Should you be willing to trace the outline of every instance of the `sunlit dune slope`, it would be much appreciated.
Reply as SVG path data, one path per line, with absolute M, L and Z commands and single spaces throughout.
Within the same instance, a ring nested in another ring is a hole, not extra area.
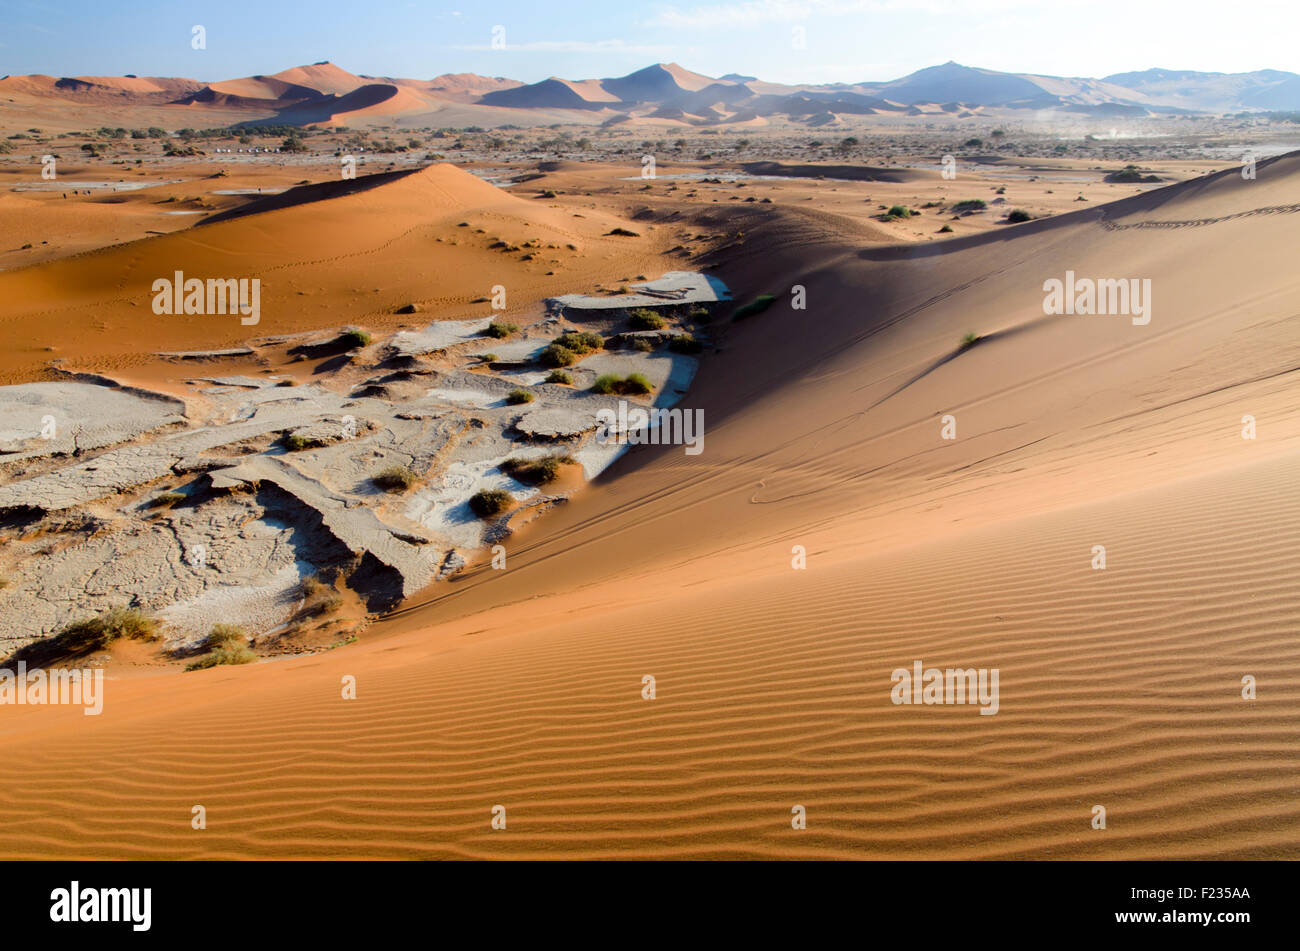
M 647 234 L 637 240 L 607 235 L 625 220 L 593 209 L 580 216 L 547 202 L 518 198 L 453 166 L 440 164 L 326 200 L 310 200 L 273 210 L 0 274 L 0 329 L 9 345 L 0 364 L 0 375 L 8 382 L 32 378 L 54 356 L 85 368 L 109 370 L 137 363 L 154 351 L 209 349 L 236 345 L 250 337 L 359 323 L 379 327 L 410 321 L 392 312 L 414 302 L 434 316 L 470 316 L 487 310 L 470 302 L 489 297 L 495 284 L 508 288 L 508 313 L 553 294 L 571 292 L 647 270 L 667 237 Z M 229 316 L 158 316 L 152 310 L 154 280 L 171 279 L 177 270 L 189 278 L 260 278 L 262 319 L 252 328 Z M 532 261 L 502 249 L 540 241 Z M 307 197 L 318 198 L 329 193 L 315 185 Z
M 0 853 L 49 856 L 1135 858 L 1294 857 L 1300 854 L 1300 765 L 1295 533 L 1300 527 L 1300 417 L 1291 394 L 1300 354 L 1296 325 L 1300 280 L 1289 261 L 1299 230 L 1300 158 L 1261 162 L 1256 182 L 1231 172 L 1075 215 L 930 248 L 865 250 L 826 216 L 781 214 L 732 250 L 720 274 L 744 295 L 777 294 L 767 312 L 717 329 L 716 344 L 683 406 L 705 409 L 705 451 L 659 446 L 632 451 L 591 490 L 509 540 L 507 570 L 478 569 L 427 592 L 357 645 L 309 658 L 194 674 L 125 677 L 111 682 L 102 717 L 59 708 L 12 708 L 0 725 Z M 1000 670 L 999 712 L 985 717 L 976 706 L 898 706 L 890 702 L 891 671 L 913 664 Z M 1044 281 L 1081 276 L 1151 280 L 1151 318 L 1043 315 Z M 292 209 L 225 224 L 271 227 Z M 207 807 L 207 830 L 189 828 L 194 804 Z M 508 828 L 490 829 L 493 806 L 506 807 Z M 792 807 L 806 807 L 807 830 L 791 829 Z M 339 697 L 346 675 L 357 677 L 357 700 Z M 1107 829 L 1091 828 L 1094 805 L 1107 808 Z M 1258 699 L 1241 698 L 1246 675 L 1258 681 Z M 806 292 L 806 310 L 790 307 L 793 285 Z M 792 568 L 792 547 L 806 549 L 807 568 Z M 655 677 L 656 699 L 642 699 L 645 676 Z

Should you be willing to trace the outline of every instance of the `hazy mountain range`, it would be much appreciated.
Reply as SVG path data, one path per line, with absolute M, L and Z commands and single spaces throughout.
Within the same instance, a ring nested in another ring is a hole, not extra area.
M 655 64 L 622 77 L 578 80 L 554 77 L 532 84 L 472 74 L 447 74 L 426 81 L 357 75 L 323 61 L 277 73 L 209 83 L 184 78 L 17 76 L 0 78 L 0 119 L 6 106 L 31 111 L 91 106 L 111 118 L 122 110 L 153 110 L 170 122 L 195 127 L 244 123 L 425 126 L 469 123 L 491 125 L 568 121 L 601 122 L 638 121 L 687 125 L 762 124 L 774 116 L 817 125 L 835 122 L 840 115 L 1002 114 L 1008 112 L 1071 113 L 1099 117 L 1140 117 L 1160 114 L 1300 110 L 1300 74 L 1271 70 L 1234 74 L 1152 69 L 1092 79 L 1009 73 L 948 63 L 926 68 L 889 82 L 809 85 L 776 84 L 734 74 L 713 78 L 670 64 Z

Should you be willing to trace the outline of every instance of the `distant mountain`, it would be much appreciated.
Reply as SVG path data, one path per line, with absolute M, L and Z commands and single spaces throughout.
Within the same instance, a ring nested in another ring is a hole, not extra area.
M 1053 112 L 1117 118 L 1181 112 L 1204 113 L 1300 109 L 1300 74 L 1271 70 L 1235 74 L 1155 69 L 1114 74 L 1101 79 L 1056 77 L 1003 72 L 947 62 L 886 82 L 781 85 L 734 73 L 713 79 L 673 63 L 654 64 L 621 77 L 578 80 L 553 77 L 534 83 L 462 73 L 425 80 L 355 75 L 326 60 L 270 74 L 206 83 L 183 78 L 8 76 L 0 79 L 0 90 L 30 110 L 75 113 L 74 104 L 102 109 L 101 118 L 125 125 L 146 106 L 148 124 L 175 122 L 171 127 L 261 123 L 355 125 L 464 125 L 537 124 L 561 121 L 676 123 L 682 125 L 761 124 L 776 117 L 817 125 L 835 125 L 841 116 L 887 114 L 902 116 L 1015 115 L 1017 111 Z
M 1300 110 L 1300 76 L 1290 72 L 1267 70 L 1236 74 L 1158 69 L 1149 69 L 1141 72 L 1120 73 L 1106 77 L 1105 81 L 1133 90 L 1161 103 L 1195 111 L 1230 112 L 1245 110 Z

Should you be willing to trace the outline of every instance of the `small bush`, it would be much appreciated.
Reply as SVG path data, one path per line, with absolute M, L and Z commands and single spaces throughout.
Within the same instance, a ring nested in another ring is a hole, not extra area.
M 633 341 L 633 349 L 639 352 L 651 352 L 654 348 L 650 341 L 640 338 Z
M 247 631 L 240 626 L 228 624 L 215 624 L 211 630 L 205 642 L 209 649 L 241 647 L 247 647 L 250 637 Z
M 518 326 L 512 323 L 494 321 L 483 331 L 484 335 L 497 339 L 508 337 L 518 331 Z
M 540 354 L 538 359 L 544 366 L 557 367 L 569 366 L 578 361 L 580 355 L 558 344 L 554 343 L 545 348 Z
M 551 372 L 546 378 L 544 382 L 556 384 L 572 384 L 572 378 L 570 374 L 564 370 L 556 369 Z
M 959 213 L 966 211 L 971 211 L 984 210 L 987 206 L 985 201 L 981 199 L 968 199 L 959 201 L 952 206 L 952 211 Z
M 387 491 L 393 492 L 409 490 L 418 480 L 416 474 L 410 469 L 404 466 L 396 465 L 384 469 L 372 477 L 372 482 L 377 486 Z
M 318 448 L 323 447 L 325 443 L 317 439 L 297 433 L 292 433 L 285 436 L 281 441 L 284 448 L 289 451 L 294 452 L 301 451 L 312 448 Z
M 164 491 L 153 497 L 151 504 L 158 507 L 175 504 L 185 500 L 187 495 L 174 491 Z
M 938 230 L 938 233 L 952 233 L 954 229 L 949 225 L 946 224 Z
M 641 373 L 632 373 L 624 380 L 622 392 L 636 395 L 652 393 L 653 387 L 649 380 Z
M 535 399 L 534 394 L 526 390 L 516 388 L 510 391 L 506 398 L 507 405 L 518 405 L 530 403 Z
M 539 459 L 508 459 L 500 465 L 500 469 L 518 481 L 531 485 L 544 485 L 555 481 L 559 475 L 561 465 L 576 464 L 573 458 L 566 455 L 552 456 Z
M 640 395 L 652 392 L 653 387 L 645 376 L 639 373 L 633 373 L 625 378 L 621 378 L 615 374 L 604 374 L 597 378 L 590 391 L 601 394 Z
M 481 489 L 470 498 L 469 505 L 474 514 L 483 519 L 487 519 L 499 514 L 510 506 L 513 501 L 513 497 L 509 492 L 499 489 Z
M 773 304 L 776 298 L 770 294 L 762 294 L 749 303 L 738 308 L 733 315 L 732 320 L 737 321 L 749 318 L 763 312 Z
M 640 235 L 636 232 L 626 229 L 620 227 L 616 227 L 606 234 L 612 236 L 621 236 L 636 237 Z
M 911 217 L 913 213 L 909 209 L 904 206 L 898 205 L 890 207 L 886 212 L 884 217 L 888 219 L 905 219 Z
M 703 348 L 703 344 L 690 334 L 675 335 L 669 340 L 668 347 L 673 352 L 683 354 L 692 354 L 699 353 Z
M 364 331 L 355 330 L 349 330 L 340 335 L 337 342 L 350 348 L 363 347 L 369 345 L 371 338 L 370 334 Z
M 962 337 L 960 345 L 960 350 L 966 350 L 973 346 L 981 340 L 981 336 L 973 332 L 968 332 Z
M 554 189 L 547 189 L 541 193 L 541 197 L 545 199 L 553 199 L 559 196 Z
M 498 359 L 498 355 L 494 353 L 485 353 L 478 356 L 483 363 L 490 363 L 495 361 Z
M 631 326 L 636 330 L 656 330 L 664 327 L 667 323 L 662 316 L 648 309 L 639 308 L 632 311 L 629 316 Z
M 713 317 L 710 312 L 706 307 L 698 306 L 691 309 L 688 314 L 689 318 L 697 323 L 704 324 L 709 323 Z
M 185 667 L 186 671 L 201 670 L 223 665 L 239 665 L 251 663 L 257 660 L 257 655 L 252 650 L 246 647 L 225 647 L 216 649 L 192 662 Z
M 581 355 L 603 348 L 604 340 L 600 335 L 594 332 L 586 332 L 568 331 L 563 333 L 556 339 L 555 344 Z
M 1007 216 L 1008 223 L 1018 223 L 1032 220 L 1033 216 L 1028 211 L 1021 209 L 1013 209 Z
M 74 623 L 64 629 L 63 634 L 73 640 L 93 643 L 99 647 L 104 647 L 122 638 L 146 641 L 156 641 L 159 637 L 156 622 L 138 610 L 116 606 L 98 617 Z

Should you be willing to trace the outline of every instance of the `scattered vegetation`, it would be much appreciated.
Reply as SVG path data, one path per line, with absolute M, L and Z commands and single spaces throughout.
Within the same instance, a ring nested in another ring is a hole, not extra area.
M 554 481 L 559 477 L 561 465 L 574 465 L 577 461 L 568 455 L 555 455 L 538 459 L 508 459 L 499 466 L 501 470 L 518 481 L 531 485 L 545 485 Z
M 738 308 L 731 317 L 733 321 L 743 320 L 761 313 L 770 307 L 775 301 L 775 295 L 767 294 L 761 294 L 752 301 Z
M 703 344 L 690 334 L 675 335 L 669 340 L 668 345 L 669 349 L 673 352 L 683 354 L 692 354 L 699 353 L 703 348 Z
M 630 312 L 629 317 L 631 326 L 637 330 L 656 330 L 664 327 L 667 323 L 662 316 L 646 308 L 639 308 Z
M 592 392 L 603 394 L 636 395 L 644 395 L 653 391 L 653 386 L 642 373 L 633 373 L 622 379 L 616 374 L 605 374 L 598 377 L 591 387 Z
M 394 465 L 384 469 L 372 477 L 372 482 L 380 488 L 390 492 L 406 491 L 415 485 L 418 479 L 415 473 L 406 466 Z
M 967 199 L 956 202 L 952 207 L 952 211 L 958 213 L 973 211 L 984 210 L 987 206 L 986 202 L 981 199 Z
M 221 623 L 213 626 L 205 642 L 207 647 L 211 650 L 229 648 L 247 647 L 251 638 L 248 632 L 242 626 Z
M 1154 174 L 1142 175 L 1143 170 L 1138 166 L 1130 164 L 1122 170 L 1113 172 L 1105 176 L 1104 181 L 1118 183 L 1156 183 L 1162 180 Z
M 510 391 L 506 398 L 507 405 L 519 405 L 533 402 L 535 398 L 534 394 L 526 390 L 517 388 Z
M 1017 223 L 1029 221 L 1033 219 L 1033 215 L 1023 209 L 1013 209 L 1007 216 L 1008 223 Z
M 216 649 L 188 664 L 184 670 L 193 671 L 225 665 L 240 665 L 254 662 L 257 658 L 257 654 L 246 646 L 242 647 L 224 647 Z
M 554 369 L 546 378 L 544 382 L 549 383 L 571 385 L 573 381 L 571 375 L 566 371 L 559 369 Z
M 484 335 L 496 339 L 501 339 L 509 336 L 517 332 L 519 328 L 516 324 L 505 322 L 500 322 L 494 321 L 483 331 Z
M 599 334 L 592 332 L 566 331 L 543 350 L 539 357 L 540 362 L 545 366 L 558 367 L 570 366 L 582 356 L 604 346 L 604 340 Z
M 513 500 L 513 496 L 507 491 L 500 489 L 481 489 L 470 498 L 469 505 L 474 514 L 482 519 L 487 519 L 499 514 L 509 507 Z
M 296 452 L 312 448 L 321 448 L 327 444 L 321 439 L 297 433 L 290 433 L 283 437 L 281 444 L 287 451 Z

